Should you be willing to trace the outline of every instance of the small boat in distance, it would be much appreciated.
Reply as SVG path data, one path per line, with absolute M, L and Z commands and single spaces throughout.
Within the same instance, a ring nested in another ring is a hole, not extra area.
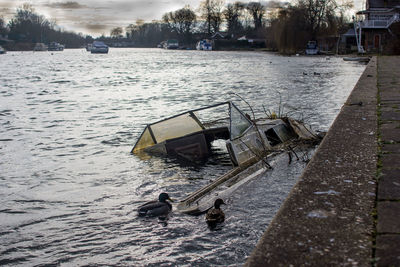
M 318 49 L 317 42 L 315 41 L 310 41 L 307 43 L 306 50 L 306 54 L 309 55 L 317 55 L 318 53 Z
M 196 47 L 197 50 L 211 51 L 212 50 L 212 46 L 211 42 L 208 41 L 210 40 L 203 39 L 205 40 L 201 40 L 197 42 Z
M 36 43 L 35 47 L 34 47 L 33 51 L 46 51 L 48 50 L 48 46 L 43 43 Z
M 48 46 L 48 51 L 63 51 L 64 49 L 64 45 L 61 44 L 57 42 L 51 42 Z
M 0 47 L 0 54 L 5 54 L 6 52 L 6 51 L 1 45 Z
M 87 44 L 86 47 L 86 51 L 91 52 L 92 46 L 92 44 Z
M 92 45 L 91 51 L 92 55 L 94 53 L 102 53 L 107 54 L 109 50 L 109 48 L 104 42 L 100 41 L 94 41 Z
M 177 49 L 179 48 L 179 44 L 178 40 L 172 39 L 167 40 L 164 44 L 164 48 L 169 49 Z
M 350 61 L 365 62 L 369 62 L 370 58 L 368 57 L 344 57 L 343 60 L 346 61 Z

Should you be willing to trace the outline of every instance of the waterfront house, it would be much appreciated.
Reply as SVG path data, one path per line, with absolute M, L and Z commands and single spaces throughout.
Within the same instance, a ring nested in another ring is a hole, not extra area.
M 357 51 L 357 45 L 356 36 L 354 28 L 350 28 L 347 32 L 341 35 L 340 37 L 339 48 L 338 46 L 339 53 L 349 53 Z
M 225 32 L 218 32 L 214 33 L 211 37 L 212 40 L 216 40 L 227 39 L 227 37 L 229 37 L 227 33 Z
M 8 40 L 8 35 L 4 35 L 0 34 L 0 45 L 6 46 L 12 43 L 13 43 L 13 41 L 9 39 Z
M 356 33 L 356 39 L 358 48 L 358 52 L 362 53 L 367 52 L 383 52 L 395 38 L 395 34 L 392 29 L 394 24 L 400 23 L 400 0 L 366 0 L 366 9 L 361 11 L 357 12 L 355 17 L 354 26 Z
M 265 48 L 266 46 L 266 41 L 264 38 L 260 38 L 256 36 L 252 37 L 252 36 L 245 35 L 237 39 L 239 41 L 244 41 L 248 43 L 249 47 L 256 48 Z
M 317 38 L 318 47 L 319 53 L 324 54 L 328 54 L 337 53 L 338 45 L 340 37 L 341 36 L 333 35 L 325 35 L 327 36 L 322 36 Z

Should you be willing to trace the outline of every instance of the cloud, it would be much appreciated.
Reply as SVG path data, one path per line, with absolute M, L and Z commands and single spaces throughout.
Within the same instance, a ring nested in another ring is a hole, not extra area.
M 67 2 L 60 2 L 50 3 L 46 4 L 46 6 L 51 8 L 66 9 L 76 9 L 87 8 L 87 6 L 86 5 L 82 5 L 77 2 L 69 1 Z
M 14 7 L 14 3 L 5 1 L 0 3 L 0 8 L 10 8 Z
M 112 28 L 119 27 L 125 27 L 131 23 L 133 23 L 138 19 L 142 19 L 147 22 L 154 20 L 160 20 L 165 13 L 183 8 L 188 3 L 195 11 L 202 0 L 106 0 L 13 0 L 0 0 L 0 14 L 5 16 L 8 20 L 12 18 L 12 13 L 17 7 L 25 2 L 29 2 L 33 4 L 35 11 L 49 19 L 54 19 L 61 28 L 74 31 L 80 31 L 86 34 L 92 34 L 96 35 L 109 32 Z M 226 3 L 232 3 L 238 0 L 225 0 Z M 254 1 L 256 0 L 241 0 L 244 2 Z M 271 0 L 261 0 L 265 2 Z M 276 2 L 282 0 L 272 0 Z
M 4 17 L 4 16 L 9 17 L 12 15 L 13 15 L 14 11 L 9 8 L 5 7 L 1 8 L 0 6 L 0 18 L 6 19 Z
M 103 24 L 89 23 L 87 24 L 81 25 L 85 28 L 90 31 L 97 32 L 101 32 L 109 28 L 109 25 Z
M 1 1 L 0 2 L 0 17 L 2 17 L 4 19 L 8 19 L 12 17 L 14 15 L 15 11 L 15 4 L 13 2 Z
M 271 0 L 271 1 L 264 2 L 265 6 L 268 8 L 274 9 L 276 8 L 280 8 L 288 4 L 288 2 L 284 2 Z

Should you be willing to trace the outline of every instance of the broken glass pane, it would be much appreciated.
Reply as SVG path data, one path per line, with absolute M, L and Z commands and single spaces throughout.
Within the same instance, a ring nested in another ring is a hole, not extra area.
M 240 136 L 251 126 L 251 122 L 247 119 L 245 115 L 243 114 L 232 104 L 231 107 L 230 112 L 231 126 L 230 124 L 231 134 L 231 140 L 232 140 Z

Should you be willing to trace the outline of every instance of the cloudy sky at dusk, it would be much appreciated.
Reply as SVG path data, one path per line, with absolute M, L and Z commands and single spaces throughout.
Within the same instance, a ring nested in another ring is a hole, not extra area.
M 98 36 L 102 34 L 109 35 L 111 29 L 119 26 L 123 28 L 139 19 L 147 21 L 156 20 L 160 20 L 163 14 L 167 12 L 176 10 L 189 4 L 193 9 L 197 9 L 201 0 L 112 0 L 108 1 L 94 0 L 11 0 L 0 0 L 0 14 L 7 22 L 15 14 L 16 8 L 20 7 L 24 3 L 28 3 L 32 5 L 37 13 L 44 16 L 48 19 L 55 19 L 57 24 L 65 30 L 70 30 L 87 34 Z M 227 4 L 236 0 L 225 0 Z M 244 0 L 241 2 L 250 2 Z

